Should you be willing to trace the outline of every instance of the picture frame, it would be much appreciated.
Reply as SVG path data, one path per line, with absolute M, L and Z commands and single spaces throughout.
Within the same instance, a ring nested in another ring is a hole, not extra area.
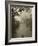
M 5 45 L 9 45 L 9 44 L 24 44 L 24 43 L 36 43 L 37 42 L 37 3 L 36 2 L 8 1 L 5 2 L 5 12 L 6 12 L 6 31 L 5 31 Z M 19 22 L 16 21 L 20 21 L 20 22 L 22 26 L 18 26 L 19 25 Z M 24 23 L 26 23 L 27 24 L 27 28 L 26 28 Z M 22 18 L 25 17 L 26 19 Z M 22 10 L 19 10 L 19 9 L 22 9 Z M 24 20 L 27 20 L 27 21 L 24 21 Z M 19 13 L 18 11 L 20 11 Z M 19 20 L 18 18 L 20 18 Z M 23 19 L 21 20 L 21 18 Z M 17 17 L 20 16 L 20 17 Z M 20 27 L 20 28 L 17 28 Z M 26 9 L 28 9 L 26 10 Z M 29 11 L 27 12 L 27 11 Z M 22 15 L 22 14 L 24 14 Z M 17 16 L 17 15 L 19 15 Z M 20 18 L 20 17 L 22 17 Z M 29 29 L 27 30 L 27 29 Z M 24 30 L 22 31 L 22 30 Z M 22 16 L 21 15 L 22 15 Z M 24 15 L 24 16 L 23 15 Z M 29 16 L 28 15 L 29 15 Z M 23 20 L 23 21 L 22 21 Z M 26 22 L 27 22 L 27 23 Z M 15 24 L 16 24 L 16 25 Z M 18 24 L 18 25 L 17 24 Z M 17 27 L 16 27 L 17 26 Z M 24 27 L 23 27 L 24 26 Z M 30 31 L 31 30 L 31 31 Z

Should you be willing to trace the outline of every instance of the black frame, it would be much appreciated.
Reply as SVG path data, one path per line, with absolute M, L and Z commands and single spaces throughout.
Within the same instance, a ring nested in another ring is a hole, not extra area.
M 5 1 L 5 6 L 6 18 L 6 24 L 5 35 L 5 45 L 14 44 L 20 44 L 31 43 L 36 43 L 37 41 L 37 3 L 35 2 L 28 2 L 16 1 Z M 10 2 L 15 2 L 27 4 L 32 4 L 33 5 L 34 3 L 35 7 L 35 41 L 30 41 L 20 42 L 16 42 L 12 43 L 14 42 L 8 43 L 8 3 Z

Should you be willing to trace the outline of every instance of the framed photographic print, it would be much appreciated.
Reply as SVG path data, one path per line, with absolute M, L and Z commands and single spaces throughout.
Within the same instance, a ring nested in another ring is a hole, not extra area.
M 5 43 L 6 45 L 13 44 L 18 44 L 29 43 L 33 43 L 37 42 L 37 3 L 35 2 L 29 2 L 15 1 L 6 1 L 5 3 L 6 17 L 6 28 L 5 39 Z

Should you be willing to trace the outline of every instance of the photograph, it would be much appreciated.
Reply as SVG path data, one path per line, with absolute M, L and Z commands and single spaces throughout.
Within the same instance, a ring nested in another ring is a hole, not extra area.
M 10 1 L 6 2 L 6 6 L 5 4 L 6 10 L 6 31 L 5 44 L 13 44 L 26 43 L 30 43 L 37 42 L 37 18 L 36 20 L 37 16 L 37 3 L 30 2 L 26 2 L 14 1 Z
M 23 7 L 25 6 L 20 7 L 22 6 L 13 6 L 13 4 L 10 8 L 11 13 L 10 14 L 10 24 L 11 22 L 10 26 L 11 25 L 12 37 L 15 38 L 20 38 L 23 37 L 21 38 L 28 37 L 32 37 L 32 8 L 27 6 Z

